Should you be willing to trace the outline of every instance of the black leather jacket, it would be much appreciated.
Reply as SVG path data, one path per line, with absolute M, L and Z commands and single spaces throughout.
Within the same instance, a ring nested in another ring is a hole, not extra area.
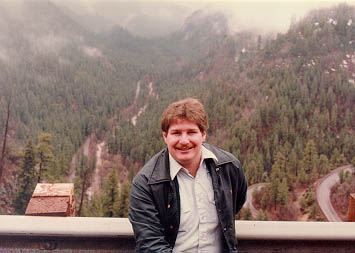
M 136 244 L 136 252 L 172 252 L 178 233 L 180 221 L 180 201 L 177 177 L 172 181 L 170 177 L 169 158 L 167 147 L 154 156 L 139 172 L 134 179 L 131 188 L 130 198 L 129 219 L 133 227 Z M 247 184 L 245 176 L 240 162 L 231 154 L 211 145 L 203 143 L 205 147 L 214 153 L 218 160 L 217 164 L 213 159 L 206 159 L 207 168 L 210 172 L 214 191 L 215 202 L 219 220 L 223 235 L 223 252 L 237 252 L 237 243 L 235 227 L 235 215 L 239 212 L 246 200 Z

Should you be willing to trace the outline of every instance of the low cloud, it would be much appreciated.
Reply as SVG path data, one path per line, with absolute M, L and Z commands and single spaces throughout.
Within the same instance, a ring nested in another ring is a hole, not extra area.
M 69 43 L 69 40 L 63 37 L 53 34 L 47 34 L 43 36 L 38 37 L 32 34 L 29 34 L 27 38 L 31 45 L 31 47 L 32 51 L 36 52 L 45 53 L 54 53 L 58 52 L 63 48 Z
M 103 56 L 102 51 L 97 48 L 88 46 L 83 46 L 82 49 L 85 54 L 91 57 L 98 58 L 96 57 L 101 57 Z

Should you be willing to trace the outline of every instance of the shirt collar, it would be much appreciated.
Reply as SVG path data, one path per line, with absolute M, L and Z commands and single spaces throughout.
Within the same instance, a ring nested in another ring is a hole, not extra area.
M 170 153 L 169 154 L 170 173 L 171 180 L 174 180 L 175 176 L 176 176 L 183 166 L 182 166 L 172 157 Z M 214 153 L 202 145 L 202 152 L 201 163 L 206 159 L 212 158 L 213 159 L 217 162 L 218 160 Z

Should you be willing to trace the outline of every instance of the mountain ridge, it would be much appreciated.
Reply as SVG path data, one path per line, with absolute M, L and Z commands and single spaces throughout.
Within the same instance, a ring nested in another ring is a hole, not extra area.
M 275 187 L 268 191 L 269 202 L 279 205 L 279 215 L 290 214 L 283 206 L 287 201 L 286 187 L 290 195 L 295 188 L 312 183 L 317 177 L 326 173 L 330 167 L 354 161 L 354 113 L 350 109 L 354 104 L 354 44 L 349 42 L 355 37 L 354 24 L 348 20 L 355 20 L 354 6 L 339 5 L 332 8 L 313 12 L 298 23 L 293 24 L 287 33 L 278 35 L 274 38 L 251 31 L 232 33 L 228 30 L 227 19 L 220 14 L 198 11 L 190 16 L 180 30 L 163 38 L 148 39 L 132 35 L 122 27 L 115 27 L 100 34 L 88 31 L 73 19 L 63 20 L 66 16 L 52 4 L 44 4 L 30 15 L 34 19 L 48 7 L 52 10 L 31 25 L 48 17 L 48 24 L 41 24 L 40 28 L 26 26 L 17 31 L 10 31 L 8 40 L 20 38 L 10 52 L 17 61 L 17 68 L 9 64 L 1 55 L 9 52 L 0 50 L 1 65 L 6 66 L 7 72 L 3 68 L 0 86 L 6 93 L 0 94 L 0 104 L 4 105 L 12 97 L 10 142 L 6 155 L 8 179 L 3 188 L 4 195 L 16 190 L 14 179 L 21 167 L 22 156 L 15 153 L 23 147 L 29 135 L 37 145 L 36 137 L 46 131 L 52 135 L 53 153 L 57 160 L 49 169 L 44 181 L 67 181 L 70 161 L 87 136 L 94 134 L 98 140 L 106 140 L 108 154 L 121 156 L 128 180 L 128 172 L 135 171 L 156 152 L 164 146 L 159 128 L 160 114 L 164 107 L 174 100 L 190 96 L 198 98 L 204 103 L 210 119 L 209 142 L 220 146 L 237 156 L 241 160 L 250 184 L 258 182 L 269 182 Z M 31 40 L 42 30 L 42 35 L 62 36 L 65 42 L 50 37 L 45 43 L 50 50 L 43 45 L 31 48 Z M 137 114 L 141 106 L 145 106 L 144 112 L 139 115 L 135 127 L 131 122 L 130 114 L 121 113 L 130 108 Z M 80 175 L 82 168 L 77 164 L 76 182 L 82 182 Z M 153 87 L 155 96 L 149 96 L 149 87 Z M 5 114 L 0 114 L 0 123 L 5 121 Z M 50 24 L 63 21 L 54 28 Z M 137 82 L 141 85 L 137 96 Z M 0 134 L 5 130 L 1 123 Z M 83 184 L 77 183 L 78 191 Z M 9 82 L 13 85 L 10 93 Z

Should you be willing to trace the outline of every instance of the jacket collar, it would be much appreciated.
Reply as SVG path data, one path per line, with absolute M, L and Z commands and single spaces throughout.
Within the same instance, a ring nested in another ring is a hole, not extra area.
M 226 163 L 234 162 L 235 161 L 235 157 L 231 154 L 219 148 L 207 143 L 203 143 L 204 147 L 205 147 L 213 153 L 217 157 L 217 161 L 213 160 L 215 163 L 215 164 L 217 167 L 222 165 Z
M 170 153 L 169 154 L 169 160 L 170 176 L 171 180 L 174 180 L 175 177 L 183 167 L 172 157 Z M 212 152 L 202 145 L 202 151 L 200 165 L 198 166 L 201 166 L 202 162 L 206 159 L 210 159 L 218 160 L 216 156 Z
M 153 184 L 162 182 L 166 181 L 170 181 L 170 177 L 169 158 L 169 153 L 167 148 L 166 148 L 161 151 L 161 152 L 157 154 L 157 159 L 150 177 L 148 181 L 148 184 Z
M 152 184 L 159 183 L 167 181 L 171 181 L 170 172 L 169 153 L 167 148 L 166 148 L 161 151 L 161 152 L 157 154 L 157 158 L 152 172 L 150 177 L 148 181 L 148 184 Z M 218 148 L 212 145 L 203 142 L 203 146 L 210 151 L 216 156 L 217 160 L 217 162 L 215 159 L 211 159 L 215 164 L 217 167 L 221 165 L 226 163 L 233 162 L 233 159 L 224 152 L 223 152 Z

